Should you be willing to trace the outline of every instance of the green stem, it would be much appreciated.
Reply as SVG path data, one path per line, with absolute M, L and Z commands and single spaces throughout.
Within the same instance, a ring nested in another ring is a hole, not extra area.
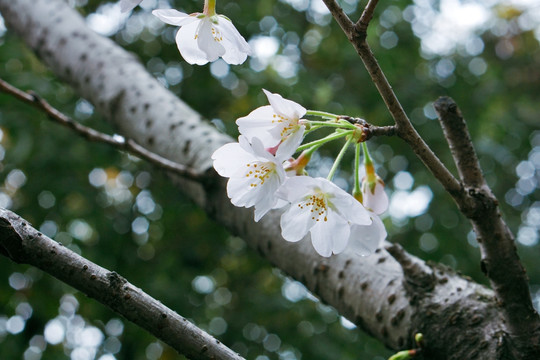
M 339 165 L 342 160 L 345 153 L 347 149 L 353 140 L 353 139 L 352 135 L 347 141 L 340 151 L 337 157 L 336 158 L 327 178 L 330 182 L 332 180 Z
M 370 156 L 368 148 L 366 142 L 362 142 L 362 146 L 364 155 L 364 164 L 367 165 L 372 165 L 372 160 Z
M 353 194 L 358 194 L 361 192 L 360 179 L 359 173 L 360 165 L 360 150 L 361 146 L 360 143 L 356 143 L 355 148 L 355 165 L 354 172 L 355 170 L 354 183 Z
M 216 15 L 215 8 L 216 4 L 216 0 L 205 0 L 203 12 L 206 16 L 212 16 Z
M 321 128 L 323 128 L 323 126 L 321 125 L 315 125 L 310 127 L 308 128 L 310 129 L 306 129 L 304 133 L 304 134 L 308 134 L 308 133 L 312 132 Z
M 347 130 L 349 131 L 345 131 L 337 133 L 336 132 L 329 135 L 321 139 L 310 142 L 302 145 L 297 148 L 297 151 L 301 151 L 309 148 L 316 145 L 322 145 L 333 140 L 335 140 L 351 134 L 352 134 L 353 130 Z
M 375 183 L 377 178 L 374 167 L 373 162 L 370 156 L 367 145 L 364 141 L 362 144 L 364 155 L 364 164 L 366 172 L 366 180 L 371 188 L 373 189 Z
M 314 121 L 308 120 L 310 125 L 320 125 L 324 127 L 335 127 L 339 128 L 356 129 L 356 127 L 352 124 L 348 122 L 336 122 L 318 121 Z
M 317 116 L 330 119 L 336 119 L 339 117 L 338 115 L 326 112 L 314 110 L 307 110 L 306 115 Z

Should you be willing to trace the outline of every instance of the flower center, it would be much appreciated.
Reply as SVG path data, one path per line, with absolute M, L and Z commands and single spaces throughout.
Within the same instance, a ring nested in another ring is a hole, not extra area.
M 322 217 L 326 223 L 327 219 L 328 206 L 326 197 L 323 193 L 319 193 L 314 194 L 310 195 L 303 203 L 299 203 L 298 206 L 301 209 L 307 209 L 311 212 L 311 216 L 312 220 L 319 221 Z
M 298 121 L 292 120 L 281 115 L 277 114 L 273 114 L 272 124 L 273 123 L 284 124 L 284 126 L 281 131 L 280 134 L 282 140 L 283 140 L 289 135 L 294 132 L 294 131 L 297 127 L 298 123 Z
M 211 30 L 214 41 L 219 42 L 221 42 L 223 39 L 221 32 L 219 30 L 212 26 Z
M 271 163 L 262 163 L 250 163 L 246 164 L 247 169 L 245 177 L 252 179 L 252 182 L 250 183 L 250 187 L 254 188 L 260 185 L 262 186 L 265 182 L 270 176 L 275 169 L 275 164 Z

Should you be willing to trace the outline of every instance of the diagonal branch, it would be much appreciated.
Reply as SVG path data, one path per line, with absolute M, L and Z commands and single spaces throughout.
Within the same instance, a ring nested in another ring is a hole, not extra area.
M 465 121 L 460 110 L 454 100 L 446 96 L 438 98 L 434 103 L 435 109 L 439 115 L 439 120 L 445 136 L 449 144 L 449 147 L 460 177 L 466 187 L 481 187 L 484 183 L 483 177 L 475 150 Z
M 337 22 L 341 27 L 345 34 L 351 34 L 354 24 L 335 0 L 323 0 L 326 5 Z
M 112 136 L 100 132 L 96 130 L 78 123 L 52 106 L 48 102 L 32 91 L 30 92 L 25 92 L 8 83 L 0 78 L 0 92 L 4 92 L 43 111 L 52 120 L 72 130 L 79 135 L 90 141 L 104 143 L 109 145 L 119 150 L 128 152 L 152 163 L 157 166 L 166 170 L 171 171 L 187 179 L 201 181 L 205 179 L 204 175 L 184 165 L 172 161 L 152 152 L 138 144 L 133 139 L 126 139 L 121 136 Z
M 477 236 L 482 258 L 481 267 L 495 291 L 504 311 L 507 322 L 517 347 L 536 347 L 537 355 L 540 350 L 540 320 L 532 304 L 526 272 L 521 263 L 514 242 L 514 236 L 501 216 L 498 206 L 498 202 L 485 181 L 478 160 L 465 120 L 454 100 L 448 97 L 441 97 L 433 103 L 439 115 L 439 120 L 450 148 L 455 163 L 468 195 L 467 201 L 459 204 L 461 210 L 471 221 Z
M 37 267 L 103 304 L 141 327 L 189 358 L 195 360 L 210 360 L 214 359 L 233 360 L 242 360 L 243 358 L 214 338 L 178 314 L 130 283 L 116 272 L 107 270 L 64 247 L 60 244 L 37 231 L 26 221 L 11 211 L 0 208 L 0 253 L 16 263 L 23 263 Z

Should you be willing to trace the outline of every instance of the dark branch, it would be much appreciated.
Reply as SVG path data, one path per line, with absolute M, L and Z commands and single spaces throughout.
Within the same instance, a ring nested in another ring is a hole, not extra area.
M 0 209 L 0 253 L 15 262 L 27 264 L 37 267 L 103 304 L 151 333 L 158 338 L 189 358 L 195 360 L 221 359 L 226 360 L 242 360 L 243 358 L 178 314 L 130 283 L 116 272 L 112 272 L 82 257 L 40 233 L 27 222 L 11 211 Z
M 344 115 L 338 117 L 338 119 L 342 119 L 347 121 L 352 124 L 361 126 L 365 136 L 362 141 L 366 141 L 375 136 L 393 136 L 396 134 L 397 126 L 376 126 L 369 123 L 365 120 L 361 118 L 356 118 Z
M 379 0 L 370 0 L 366 6 L 360 18 L 356 24 L 357 30 L 361 33 L 365 33 L 367 32 L 367 28 L 369 24 L 373 17 L 374 12 Z
M 0 79 L 0 92 L 4 92 L 11 95 L 25 103 L 30 104 L 46 113 L 50 119 L 74 131 L 79 135 L 90 141 L 104 143 L 109 145 L 119 150 L 128 152 L 152 163 L 168 171 L 171 171 L 185 178 L 196 181 L 201 181 L 205 180 L 205 175 L 194 171 L 194 170 L 181 164 L 174 162 L 148 150 L 130 139 L 126 139 L 120 136 L 112 136 L 100 132 L 96 130 L 83 125 L 75 121 L 52 106 L 49 103 L 34 92 L 25 92 Z
M 416 258 L 405 252 L 399 244 L 393 244 L 385 248 L 401 266 L 404 274 L 404 279 L 406 282 L 404 285 L 406 289 L 413 288 L 415 293 L 420 292 L 424 294 L 432 290 L 435 285 L 435 278 L 433 270 L 425 263 L 420 261 Z
M 323 0 L 337 22 L 341 27 L 345 34 L 350 34 L 353 28 L 354 28 L 354 24 L 339 5 L 338 5 L 336 1 L 332 0 Z
M 471 138 L 465 121 L 459 109 L 454 100 L 449 97 L 441 97 L 434 102 L 434 106 L 439 116 L 439 120 L 445 136 L 449 144 L 450 150 L 462 181 L 466 187 L 481 187 L 484 183 L 484 181 L 476 153 L 472 144 Z
M 481 262 L 482 270 L 489 279 L 504 312 L 506 320 L 515 344 L 519 348 L 535 348 L 532 344 L 536 344 L 536 355 L 540 350 L 540 320 L 532 304 L 526 273 L 521 263 L 516 249 L 513 235 L 500 214 L 497 200 L 485 182 L 465 121 L 456 103 L 450 97 L 440 97 L 434 104 L 435 108 L 439 115 L 439 119 L 461 179 L 465 185 L 466 195 L 462 202 L 457 202 L 461 210 L 471 221 L 477 236 L 482 257 Z

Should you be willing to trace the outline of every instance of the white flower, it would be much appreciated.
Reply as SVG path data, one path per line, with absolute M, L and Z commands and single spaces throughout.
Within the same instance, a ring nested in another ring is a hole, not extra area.
M 189 14 L 183 13 L 173 9 L 159 9 L 151 12 L 161 20 L 166 23 L 180 27 L 176 35 L 176 42 L 181 55 L 188 63 L 193 64 L 202 65 L 216 60 L 221 56 L 227 63 L 235 65 L 243 63 L 251 52 L 249 45 L 237 30 L 229 19 L 222 15 L 199 13 Z
M 384 189 L 384 183 L 380 177 L 376 173 L 374 178 L 371 182 L 367 180 L 370 177 L 369 174 L 363 179 L 362 186 L 362 204 L 368 209 L 374 212 L 375 214 L 380 215 L 388 209 L 389 201 L 388 197 Z
M 280 223 L 283 238 L 288 241 L 295 242 L 300 240 L 310 231 L 312 245 L 319 254 L 326 257 L 342 252 L 346 248 L 351 236 L 351 226 L 358 225 L 369 226 L 372 222 L 370 214 L 354 197 L 324 178 L 312 178 L 308 176 L 298 176 L 287 179 L 275 195 L 291 203 L 290 207 L 282 214 Z M 355 230 L 353 241 L 357 239 Z
M 387 235 L 385 227 L 381 219 L 376 215 L 372 213 L 371 215 L 372 223 L 369 225 L 352 225 L 349 241 L 346 250 L 351 251 L 361 256 L 368 256 L 375 252 L 377 248 L 381 247 Z
M 136 7 L 136 6 L 142 2 L 142 0 L 121 0 L 120 2 L 121 12 L 126 12 L 130 11 Z
M 246 116 L 241 118 L 237 119 L 236 123 L 239 127 L 240 133 L 246 136 L 250 141 L 255 137 L 259 138 L 266 147 L 273 147 L 285 141 L 297 142 L 298 138 L 302 139 L 305 129 L 300 118 L 306 114 L 306 109 L 295 102 L 284 98 L 278 94 L 271 93 L 263 89 L 263 90 L 269 101 L 270 105 L 259 107 Z
M 211 157 L 214 161 L 213 166 L 220 175 L 229 178 L 227 185 L 227 193 L 233 204 L 239 207 L 255 207 L 255 222 L 261 219 L 267 212 L 278 204 L 278 199 L 274 194 L 285 180 L 286 176 L 282 163 L 293 154 L 299 144 L 294 144 L 290 147 L 280 146 L 275 156 L 266 151 L 259 139 L 254 138 L 251 145 L 245 137 L 241 135 L 238 143 L 232 143 L 226 144 L 215 151 Z

